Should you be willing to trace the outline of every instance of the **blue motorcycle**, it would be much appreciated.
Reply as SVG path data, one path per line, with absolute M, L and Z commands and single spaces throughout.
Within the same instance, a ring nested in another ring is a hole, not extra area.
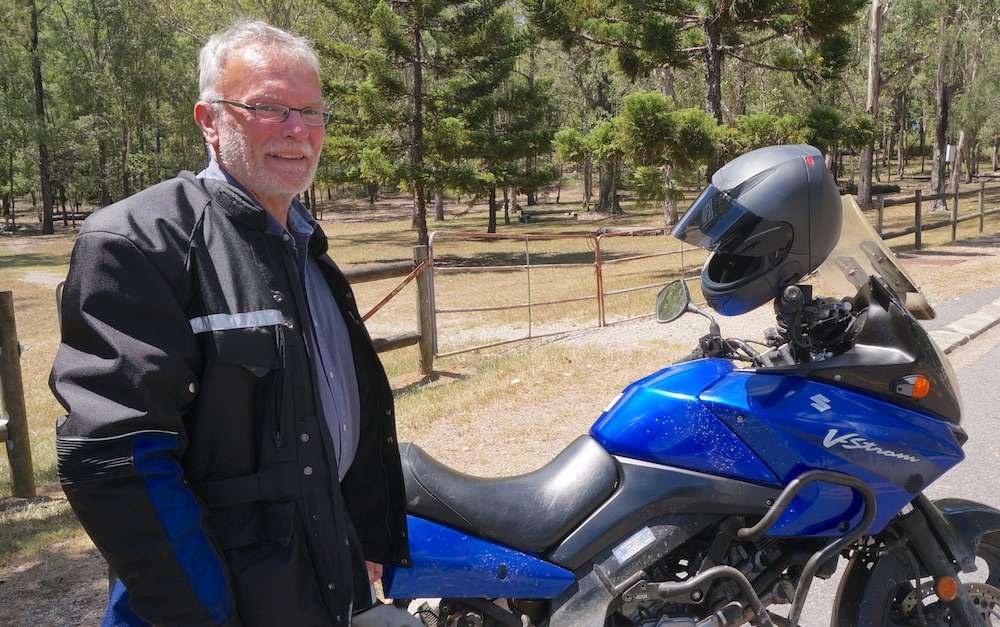
M 722 168 L 672 232 L 677 238 L 711 250 L 698 286 L 709 307 L 723 315 L 739 315 L 774 300 L 775 324 L 759 342 L 723 337 L 712 315 L 693 304 L 685 281 L 673 281 L 657 296 L 657 321 L 668 322 L 690 311 L 710 318 L 710 331 L 689 357 L 627 387 L 590 429 L 545 466 L 524 476 L 489 479 L 460 474 L 435 460 L 413 443 L 400 446 L 408 496 L 412 569 L 390 569 L 383 581 L 386 596 L 398 600 L 431 599 L 411 606 L 426 626 L 677 627 L 797 625 L 813 581 L 833 576 L 841 559 L 847 559 L 830 621 L 833 626 L 1000 625 L 1000 511 L 962 499 L 928 500 L 923 489 L 963 459 L 960 393 L 950 364 L 917 320 L 933 317 L 933 310 L 849 196 L 841 198 L 820 152 L 809 146 L 779 146 L 749 152 Z M 818 277 L 847 297 L 817 297 Z

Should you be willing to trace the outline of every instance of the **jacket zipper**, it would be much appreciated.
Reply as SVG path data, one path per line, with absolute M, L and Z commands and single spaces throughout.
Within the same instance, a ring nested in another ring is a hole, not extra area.
M 273 421 L 273 440 L 277 450 L 281 450 L 283 446 L 281 423 L 283 404 L 284 379 L 286 372 L 284 331 L 281 327 L 277 327 L 275 335 L 279 366 L 275 374 L 274 385 L 271 395 L 272 402 L 271 413 Z

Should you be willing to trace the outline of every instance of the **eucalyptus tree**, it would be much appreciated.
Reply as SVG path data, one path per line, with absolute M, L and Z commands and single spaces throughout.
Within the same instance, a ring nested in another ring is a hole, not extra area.
M 867 31 L 867 86 L 864 110 L 875 127 L 880 126 L 880 102 L 884 91 L 894 82 L 905 83 L 893 91 L 891 111 L 897 114 L 897 119 L 885 124 L 887 136 L 895 132 L 895 128 L 905 129 L 908 116 L 908 89 L 913 69 L 931 57 L 933 40 L 926 25 L 933 22 L 934 9 L 921 0 L 871 0 Z M 871 202 L 875 150 L 874 133 L 872 139 L 861 146 L 859 163 L 858 198 L 861 203 Z M 900 153 L 900 169 L 903 160 Z M 903 145 L 903 136 L 899 140 Z
M 525 5 L 533 21 L 543 33 L 567 46 L 579 44 L 605 46 L 614 50 L 618 67 L 629 76 L 639 76 L 661 67 L 701 65 L 704 73 L 704 107 L 721 125 L 725 117 L 722 105 L 723 68 L 726 58 L 777 72 L 790 72 L 803 82 L 814 82 L 835 77 L 848 60 L 851 43 L 846 27 L 855 21 L 864 0 L 834 0 L 827 2 L 813 2 L 806 0 L 770 0 L 765 2 L 669 0 L 655 3 L 637 3 L 624 0 L 601 0 L 585 3 L 568 0 L 526 0 Z
M 546 49 L 547 71 L 553 80 L 553 91 L 559 95 L 556 101 L 562 129 L 555 135 L 557 156 L 561 163 L 578 169 L 582 177 L 582 206 L 589 211 L 594 193 L 594 167 L 598 168 L 598 181 L 607 182 L 612 173 L 602 169 L 611 164 L 606 161 L 596 161 L 594 151 L 588 148 L 585 138 L 599 122 L 609 120 L 620 110 L 622 99 L 633 87 L 613 67 L 612 51 L 607 47 L 585 46 L 566 51 L 559 49 Z M 606 196 L 599 196 L 598 205 L 603 211 L 613 207 Z M 607 192 L 608 185 L 601 187 Z
M 982 136 L 1000 116 L 1000 29 L 1000 11 L 990 3 L 985 3 L 964 14 L 966 35 L 962 39 L 967 43 L 958 50 L 959 57 L 956 66 L 961 68 L 963 88 L 955 95 L 952 111 L 954 125 L 958 130 L 958 137 L 950 187 L 956 187 L 964 172 L 965 182 L 970 182 L 978 169 L 978 145 Z
M 192 156 L 191 142 L 177 142 L 177 136 L 192 138 L 196 129 L 190 120 L 190 108 L 196 96 L 194 74 L 195 42 L 177 32 L 148 10 L 148 4 L 135 0 L 50 0 L 49 26 L 59 37 L 53 45 L 60 53 L 59 75 L 52 74 L 52 90 L 59 95 L 61 121 L 66 130 L 76 128 L 95 143 L 94 151 L 98 165 L 91 172 L 98 184 L 97 200 L 103 205 L 131 194 L 137 186 L 143 186 L 162 177 L 164 162 L 182 163 Z M 84 170 L 91 162 L 75 149 L 61 169 L 62 175 L 74 178 L 73 167 Z M 187 146 L 182 157 L 164 158 L 165 144 Z M 76 143 L 67 139 L 67 146 Z

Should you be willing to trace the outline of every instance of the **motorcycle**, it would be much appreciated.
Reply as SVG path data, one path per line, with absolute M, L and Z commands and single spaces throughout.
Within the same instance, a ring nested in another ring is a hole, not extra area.
M 385 597 L 411 603 L 424 625 L 472 627 L 589 626 L 697 627 L 798 625 L 812 582 L 830 578 L 845 561 L 831 616 L 831 626 L 1000 624 L 1000 511 L 962 499 L 930 500 L 921 492 L 963 459 L 960 394 L 949 362 L 917 320 L 934 316 L 934 311 L 850 197 L 844 196 L 839 240 L 815 273 L 774 293 L 775 327 L 766 331 L 762 342 L 722 336 L 713 316 L 693 303 L 685 280 L 673 281 L 657 295 L 656 320 L 667 323 L 690 311 L 708 317 L 710 329 L 690 356 L 625 388 L 590 429 L 543 467 L 521 477 L 481 478 L 455 472 L 412 443 L 400 445 L 407 488 L 412 567 L 388 569 L 383 581 Z M 817 297 L 819 277 L 846 297 Z M 724 202 L 733 205 L 732 194 L 716 194 L 701 205 Z M 703 214 L 701 228 L 720 215 Z

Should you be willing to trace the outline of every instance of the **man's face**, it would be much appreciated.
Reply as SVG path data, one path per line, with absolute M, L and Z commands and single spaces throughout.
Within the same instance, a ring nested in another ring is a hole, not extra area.
M 325 128 L 321 126 L 305 126 L 298 111 L 291 111 L 284 122 L 278 123 L 263 121 L 256 118 L 253 111 L 226 104 L 219 104 L 223 112 L 215 118 L 216 140 L 214 144 L 221 165 L 260 202 L 267 208 L 284 212 L 293 196 L 309 187 L 315 174 L 321 152 Z M 264 102 L 279 104 L 295 108 L 313 107 L 322 108 L 323 104 L 318 76 L 308 64 L 293 58 L 277 56 L 268 57 L 252 49 L 246 49 L 230 57 L 216 86 L 224 99 L 251 105 Z

